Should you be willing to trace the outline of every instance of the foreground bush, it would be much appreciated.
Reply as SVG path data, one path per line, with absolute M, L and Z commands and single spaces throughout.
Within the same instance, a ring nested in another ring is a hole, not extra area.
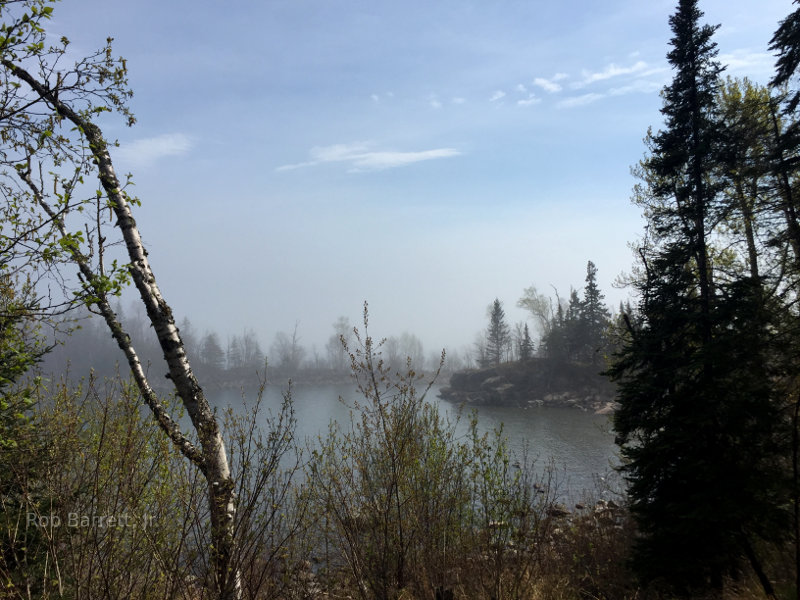
M 116 379 L 100 384 L 92 379 L 79 387 L 58 384 L 49 389 L 39 385 L 34 394 L 36 405 L 26 437 L 14 448 L 4 450 L 0 459 L 4 480 L 0 488 L 0 598 L 211 598 L 210 528 L 205 486 L 196 469 L 183 460 L 142 407 L 137 389 L 129 383 Z M 245 416 L 225 415 L 225 428 L 237 473 L 239 503 L 236 564 L 242 567 L 248 598 L 278 597 L 286 587 L 287 564 L 293 559 L 297 531 L 302 521 L 302 507 L 295 504 L 291 484 L 298 463 L 281 464 L 283 457 L 293 449 L 293 415 L 288 397 L 280 413 L 261 427 L 258 405 Z
M 425 398 L 430 388 L 410 367 L 401 373 L 387 369 L 366 330 L 350 353 L 362 399 L 353 404 L 349 423 L 337 424 L 304 454 L 294 442 L 295 422 L 289 392 L 276 415 L 265 413 L 259 399 L 238 413 L 227 410 L 222 421 L 236 479 L 237 515 L 234 566 L 241 571 L 244 599 L 370 599 L 569 600 L 575 599 L 644 600 L 671 597 L 639 586 L 627 567 L 636 532 L 621 493 L 613 501 L 589 499 L 568 508 L 560 504 L 555 469 L 539 467 L 525 456 L 511 456 L 501 431 L 480 434 L 473 414 L 466 434 L 456 434 L 457 417 L 448 418 Z M 91 379 L 80 386 L 35 386 L 28 391 L 36 406 L 0 460 L 0 598 L 108 598 L 213 599 L 211 541 L 204 480 L 176 452 L 142 408 L 136 388 L 118 378 L 101 383 Z M 781 598 L 793 598 L 786 548 L 764 548 L 772 572 Z M 759 598 L 759 582 L 730 578 L 722 598 Z
M 511 457 L 501 431 L 479 435 L 475 416 L 471 418 L 468 439 L 456 437 L 456 422 L 445 417 L 425 397 L 433 382 L 423 383 L 410 364 L 404 372 L 394 371 L 383 362 L 379 347 L 368 334 L 366 310 L 363 336 L 356 330 L 356 348 L 347 348 L 357 386 L 364 399 L 352 405 L 350 424 L 332 423 L 328 434 L 313 451 L 308 468 L 312 513 L 320 516 L 314 527 L 325 582 L 330 589 L 344 585 L 354 596 L 384 600 L 400 597 L 445 597 L 450 593 L 463 597 L 524 598 L 542 564 L 542 551 L 554 520 L 547 516 L 554 502 L 545 474 L 537 477 L 529 460 L 521 464 Z

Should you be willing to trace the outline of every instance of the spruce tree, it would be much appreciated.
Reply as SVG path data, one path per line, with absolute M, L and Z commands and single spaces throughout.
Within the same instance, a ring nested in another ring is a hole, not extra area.
M 502 305 L 498 298 L 488 308 L 490 322 L 486 336 L 486 361 L 488 364 L 499 365 L 508 346 L 511 338 L 510 329 L 505 320 L 505 314 Z
M 771 40 L 769 49 L 778 53 L 778 57 L 776 65 L 776 73 L 770 84 L 777 87 L 787 86 L 792 79 L 796 81 L 800 64 L 800 7 L 783 20 Z M 800 91 L 795 91 L 790 95 L 788 107 L 790 111 L 795 110 L 800 102 Z
M 665 128 L 652 137 L 651 155 L 643 165 L 649 175 L 648 245 L 641 249 L 643 276 L 639 283 L 641 325 L 632 328 L 610 374 L 619 382 L 619 407 L 615 420 L 632 510 L 640 529 L 633 562 L 637 571 L 646 581 L 658 581 L 678 594 L 690 595 L 704 589 L 721 589 L 725 577 L 736 573 L 749 562 L 768 594 L 772 592 L 755 548 L 757 541 L 780 535 L 785 522 L 782 510 L 782 451 L 775 430 L 781 421 L 773 384 L 777 379 L 769 334 L 773 313 L 758 281 L 742 275 L 739 280 L 715 282 L 709 248 L 718 214 L 718 191 L 713 173 L 720 160 L 720 131 L 716 103 L 721 74 L 712 37 L 716 27 L 701 26 L 697 0 L 681 0 L 670 22 L 673 36 L 668 57 L 676 76 L 663 92 Z
M 521 338 L 519 342 L 519 357 L 521 361 L 527 361 L 533 357 L 534 349 L 534 344 L 530 336 L 529 328 L 527 323 L 525 323 L 523 329 Z
M 610 322 L 610 312 L 603 302 L 604 297 L 597 283 L 597 269 L 593 261 L 588 261 L 587 266 L 586 284 L 584 290 L 584 296 L 581 306 L 581 320 L 582 347 L 584 356 L 595 366 L 598 362 L 598 356 L 604 344 L 604 338 L 605 332 Z

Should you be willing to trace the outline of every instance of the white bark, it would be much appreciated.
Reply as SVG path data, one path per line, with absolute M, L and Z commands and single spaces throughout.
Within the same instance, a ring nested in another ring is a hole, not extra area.
M 7 60 L 1 63 L 16 77 L 26 83 L 46 103 L 60 115 L 73 123 L 85 137 L 97 166 L 99 179 L 117 219 L 116 225 L 121 231 L 130 261 L 130 274 L 156 334 L 169 370 L 168 374 L 198 434 L 200 449 L 192 445 L 166 413 L 149 383 L 128 335 L 123 330 L 103 293 L 96 293 L 96 304 L 119 346 L 123 351 L 142 395 L 161 427 L 183 454 L 201 470 L 208 484 L 215 572 L 219 597 L 224 600 L 241 598 L 240 570 L 232 564 L 234 556 L 234 522 L 235 514 L 234 485 L 225 446 L 218 423 L 193 372 L 171 310 L 160 292 L 126 196 L 115 173 L 106 142 L 97 126 L 58 98 L 57 91 L 51 90 L 25 70 Z M 72 255 L 84 280 L 91 287 L 97 280 L 87 258 L 75 250 Z M 47 210 L 43 197 L 31 180 L 29 172 L 21 174 L 41 205 Z

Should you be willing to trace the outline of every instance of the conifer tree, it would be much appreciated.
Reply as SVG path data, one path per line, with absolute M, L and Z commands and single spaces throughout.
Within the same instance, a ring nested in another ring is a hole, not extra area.
M 523 329 L 521 338 L 519 342 L 519 357 L 522 362 L 530 359 L 533 357 L 534 349 L 534 344 L 530 336 L 529 328 L 527 323 L 525 323 Z
M 772 38 L 769 49 L 778 53 L 778 58 L 776 66 L 776 74 L 771 82 L 772 86 L 787 86 L 791 80 L 797 79 L 797 73 L 800 68 L 800 7 L 784 19 Z M 790 95 L 788 109 L 794 111 L 800 102 L 800 91 L 796 91 Z
M 593 365 L 597 365 L 599 352 L 603 344 L 603 338 L 610 321 L 610 312 L 603 302 L 604 297 L 597 283 L 597 268 L 593 262 L 589 260 L 587 267 L 586 284 L 584 290 L 584 296 L 581 306 L 581 325 L 582 343 L 585 355 Z
M 502 362 L 503 356 L 509 344 L 511 337 L 510 329 L 505 319 L 505 312 L 499 299 L 495 299 L 488 309 L 490 322 L 486 335 L 486 362 L 489 364 L 498 365 Z
M 750 563 L 769 596 L 773 592 L 756 550 L 758 540 L 778 539 L 785 526 L 782 461 L 783 451 L 774 432 L 781 422 L 774 386 L 777 365 L 769 360 L 774 353 L 768 334 L 775 314 L 757 279 L 742 274 L 739 279 L 716 282 L 709 247 L 718 218 L 718 183 L 712 173 L 720 161 L 720 130 L 716 102 L 722 69 L 715 59 L 717 52 L 712 37 L 716 27 L 699 25 L 702 14 L 695 0 L 681 0 L 670 22 L 673 35 L 668 59 L 676 75 L 663 92 L 665 128 L 652 137 L 651 155 L 642 166 L 648 171 L 649 243 L 640 250 L 644 275 L 639 284 L 641 325 L 632 329 L 610 373 L 620 383 L 615 424 L 624 461 L 622 469 L 630 484 L 630 503 L 641 533 L 635 550 L 634 565 L 644 580 L 658 581 L 680 595 L 690 595 L 704 589 L 721 589 L 725 577 Z

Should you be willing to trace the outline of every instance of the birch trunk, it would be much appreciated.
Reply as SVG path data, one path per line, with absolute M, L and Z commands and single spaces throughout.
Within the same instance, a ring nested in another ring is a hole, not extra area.
M 239 600 L 242 596 L 240 571 L 233 563 L 235 542 L 234 535 L 235 510 L 234 485 L 225 446 L 218 423 L 193 372 L 171 310 L 161 293 L 152 270 L 127 198 L 115 173 L 106 142 L 99 127 L 58 99 L 57 93 L 22 68 L 5 59 L 1 62 L 10 73 L 25 83 L 48 105 L 62 117 L 72 122 L 85 137 L 97 166 L 99 179 L 117 219 L 116 225 L 121 231 L 130 261 L 130 274 L 158 339 L 172 381 L 198 435 L 200 448 L 195 448 L 182 434 L 177 426 L 159 407 L 158 399 L 148 382 L 129 337 L 122 329 L 104 295 L 99 293 L 96 304 L 128 362 L 142 395 L 162 428 L 185 456 L 200 469 L 207 481 L 211 520 L 212 554 L 218 597 L 223 600 Z M 91 285 L 96 276 L 85 258 L 75 251 L 73 256 L 85 280 Z

